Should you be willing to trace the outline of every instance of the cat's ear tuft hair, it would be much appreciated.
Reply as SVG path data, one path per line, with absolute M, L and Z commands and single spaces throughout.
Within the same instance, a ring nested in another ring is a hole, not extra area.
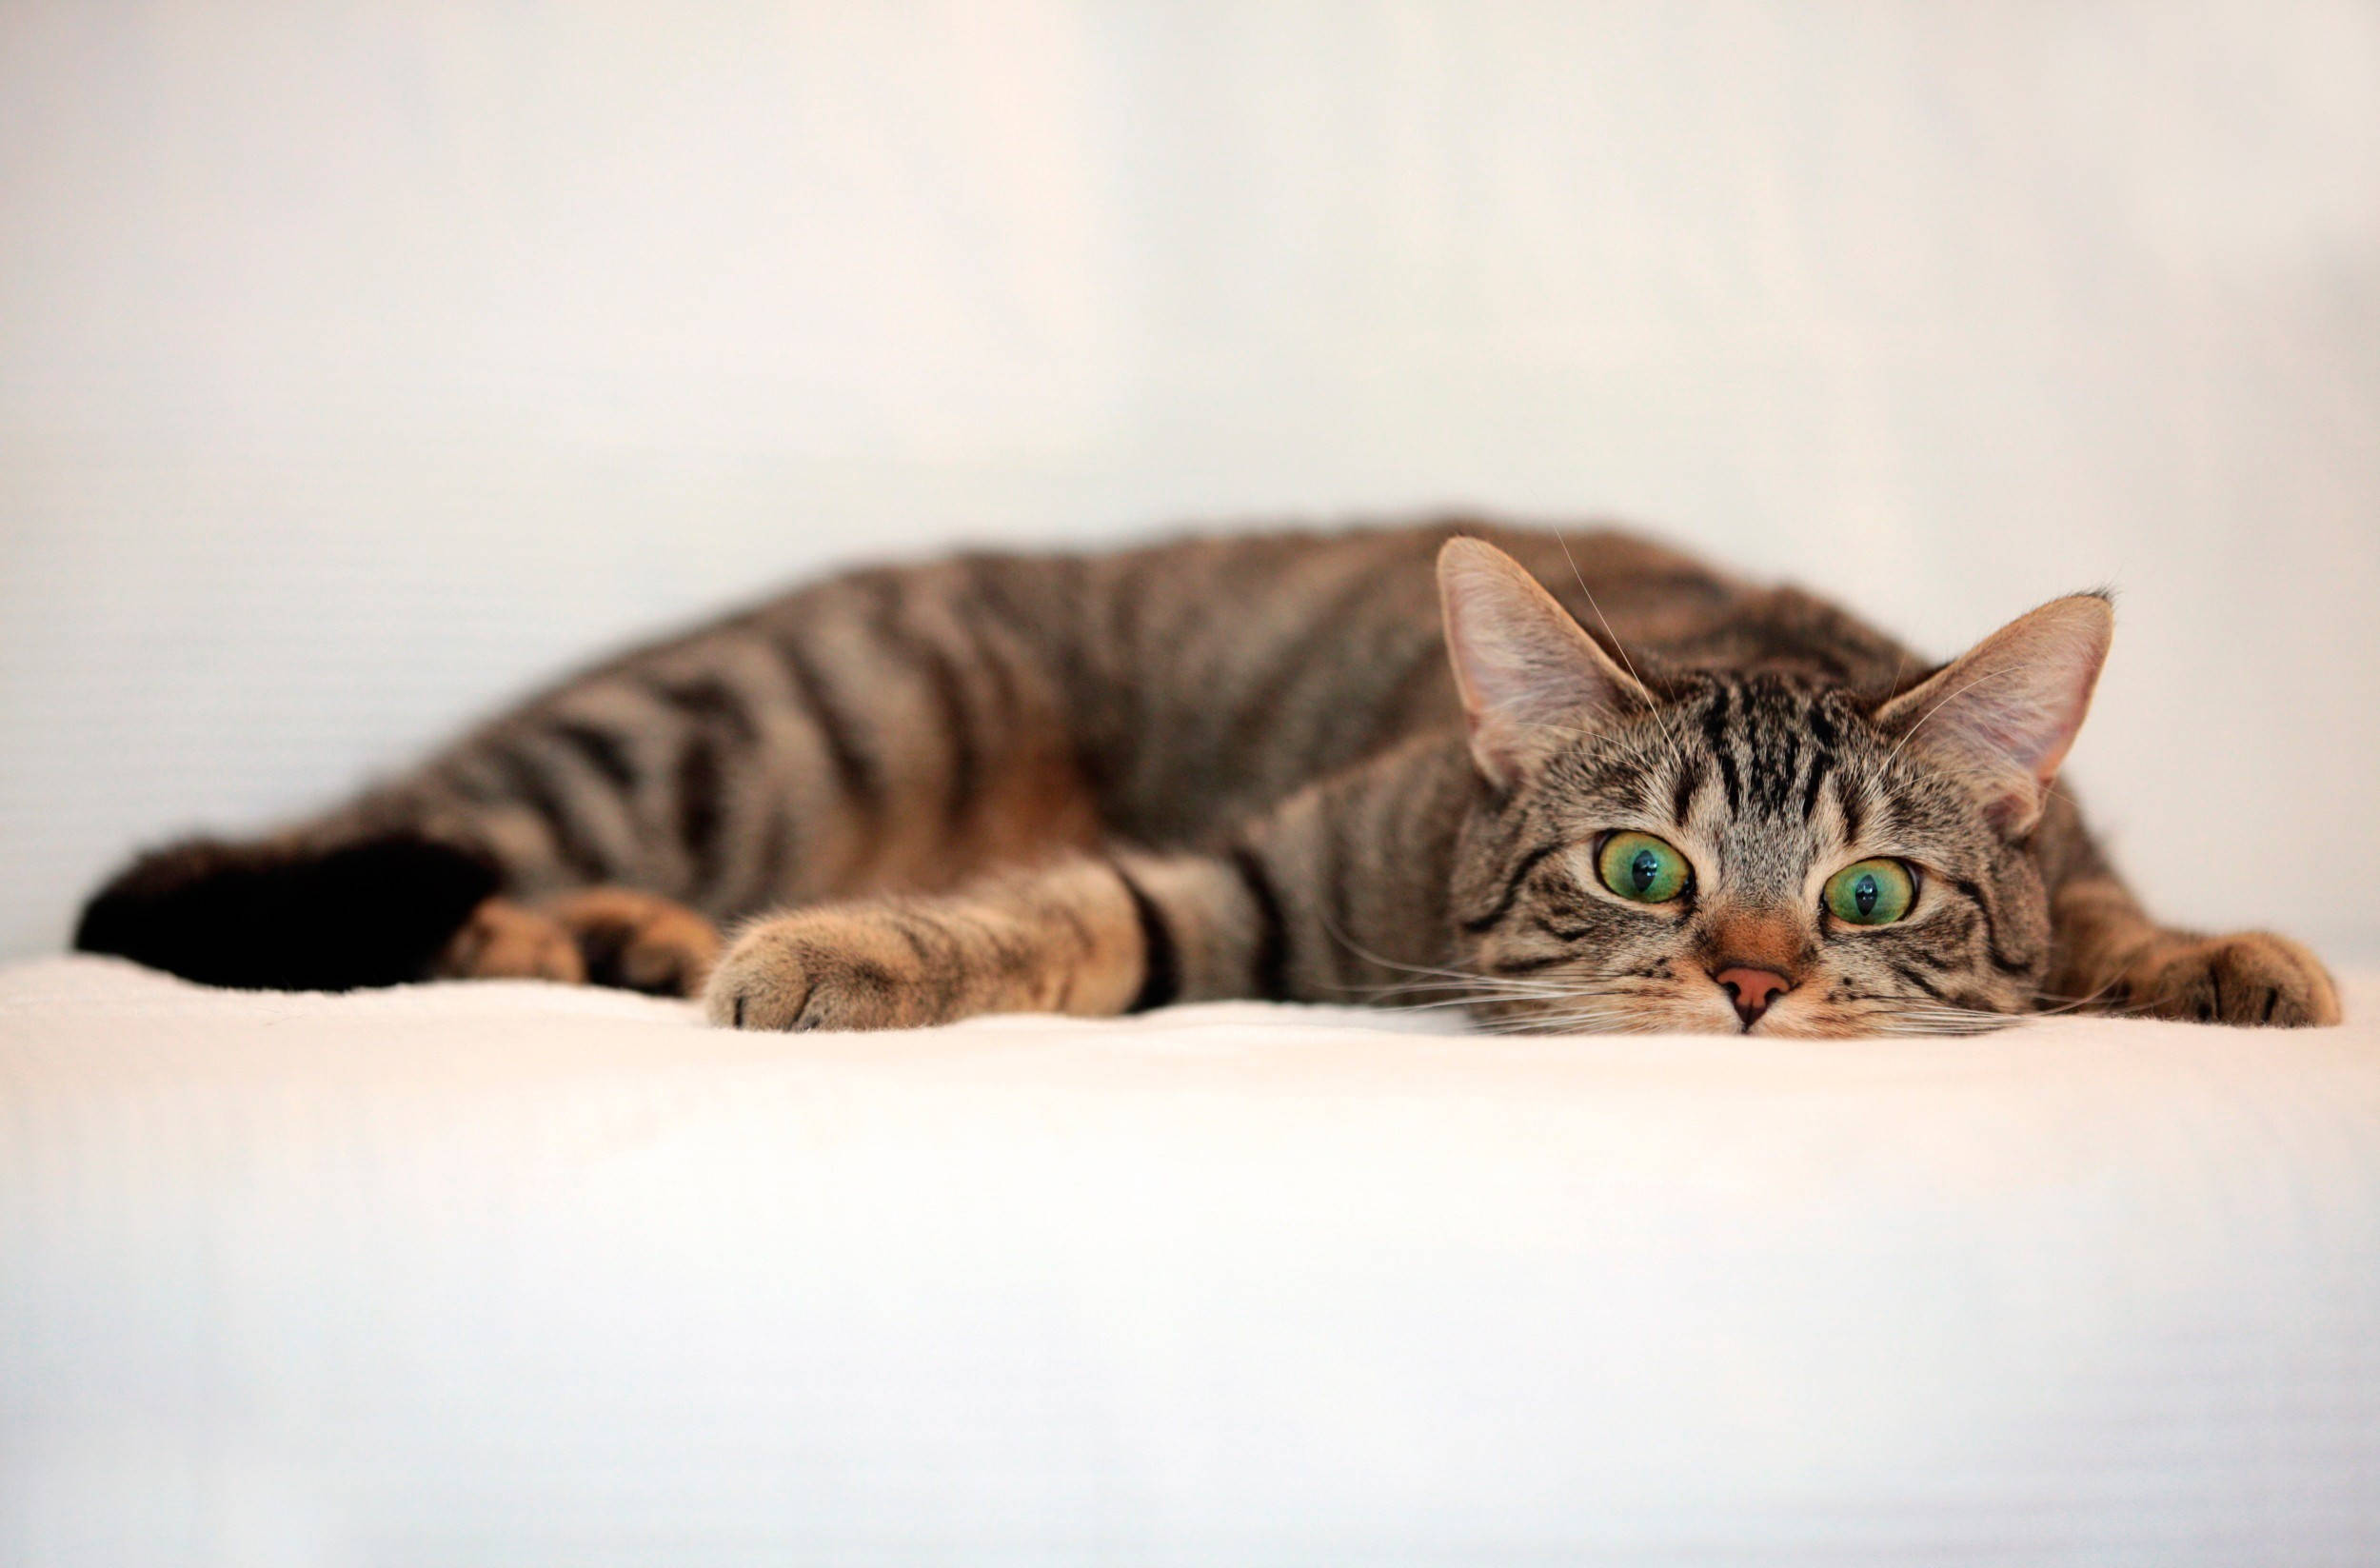
M 1587 635 L 1573 617 L 1528 571 L 1504 552 L 1478 539 L 1456 536 L 1442 546 L 1437 562 L 1446 642 L 1468 723 L 1472 754 L 1484 776 L 1499 788 L 1508 788 L 1532 761 L 1587 730 L 1654 706 L 1654 698 Z
M 2046 805 L 2050 787 L 2084 720 L 2110 646 L 2113 610 L 2106 593 L 2085 593 L 2054 600 L 2007 625 L 1918 685 L 1886 703 L 1875 714 L 1876 724 L 1906 745 L 1969 779 L 1994 827 L 2013 840 L 2031 830 Z

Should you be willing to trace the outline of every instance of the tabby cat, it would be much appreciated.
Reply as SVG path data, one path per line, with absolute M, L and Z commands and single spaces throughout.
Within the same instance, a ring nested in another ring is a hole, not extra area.
M 1939 668 L 1804 592 L 1749 585 L 1639 537 L 1452 526 L 1198 540 L 1101 556 L 985 554 L 843 576 L 572 678 L 364 798 L 257 844 L 188 843 L 140 859 L 88 905 L 76 942 L 221 985 L 330 989 L 458 976 L 537 977 L 702 996 L 715 1022 L 765 1030 L 902 1028 L 999 1010 L 1112 1015 L 1220 997 L 1465 1006 L 1492 1027 L 1543 1030 L 1696 1030 L 1810 1036 L 1973 1031 L 2033 1008 L 2082 1007 L 2242 1024 L 2322 1024 L 2340 1017 L 2330 979 L 2303 946 L 2268 933 L 2208 937 L 2157 926 L 2100 856 L 2054 777 L 2085 714 L 2112 631 L 2103 596 L 2053 601 Z

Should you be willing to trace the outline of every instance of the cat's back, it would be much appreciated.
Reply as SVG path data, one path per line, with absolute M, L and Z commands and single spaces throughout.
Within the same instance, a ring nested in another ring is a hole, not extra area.
M 1078 752 L 1108 815 L 1153 838 L 1189 837 L 1381 749 L 1458 724 L 1458 706 L 1443 646 L 1434 565 L 1439 546 L 1458 534 L 1483 538 L 1515 556 L 1596 636 L 1662 669 L 1777 669 L 1853 685 L 1882 685 L 1913 663 L 1896 645 L 1834 606 L 1800 591 L 1755 586 L 1659 540 L 1615 527 L 1555 529 L 1451 518 L 1399 526 L 1205 536 L 1099 555 L 972 555 L 947 565 L 947 587 L 1005 626 L 1046 646 L 1064 682 Z
M 1536 527 L 1458 517 L 1409 526 L 1207 536 L 1091 556 L 973 556 L 955 565 L 980 587 L 987 581 L 1010 623 L 1035 626 L 1062 645 L 1068 664 L 1101 685 L 1170 688 L 1200 711 L 1246 726 L 1296 719 L 1305 704 L 1375 714 L 1384 723 L 1453 716 L 1453 687 L 1444 658 L 1434 561 L 1450 537 L 1479 537 L 1516 558 L 1599 641 L 1660 670 L 1793 673 L 1854 687 L 1886 686 L 1908 673 L 1914 660 L 1901 645 L 1835 604 L 1799 588 L 1755 584 L 1662 540 L 1616 526 Z
M 1457 517 L 1399 526 L 1208 535 L 1106 552 L 974 553 L 842 574 L 584 670 L 470 734 L 396 786 L 395 794 L 490 814 L 489 802 L 591 799 L 570 865 L 671 887 L 675 850 L 645 865 L 634 844 L 738 842 L 739 810 L 758 824 L 746 837 L 776 845 L 777 803 L 815 793 L 856 804 L 836 848 L 789 844 L 773 858 L 841 866 L 834 878 L 910 886 L 1010 850 L 968 824 L 1008 824 L 1033 844 L 1107 829 L 1150 843 L 1199 841 L 1317 779 L 1424 735 L 1455 733 L 1460 714 L 1442 638 L 1434 558 L 1450 536 L 1480 536 L 1514 555 L 1594 634 L 1648 669 L 1778 668 L 1854 685 L 1881 685 L 1915 664 L 1892 642 L 1810 595 L 1751 585 L 1659 541 L 1611 527 L 1550 530 Z M 605 824 L 672 812 L 690 825 L 605 847 Z M 957 824 L 962 837 L 908 829 L 921 823 Z M 784 885 L 764 864 L 755 884 Z

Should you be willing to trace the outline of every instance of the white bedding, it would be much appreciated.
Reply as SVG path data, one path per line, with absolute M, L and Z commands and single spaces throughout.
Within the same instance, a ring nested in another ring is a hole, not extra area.
M 687 1005 L 525 984 L 447 985 L 338 998 L 208 992 L 107 961 L 56 959 L 0 971 L 0 1560 L 11 1564 L 1430 1563 L 2371 1564 L 2380 1543 L 2380 975 L 2351 978 L 2348 1028 L 2291 1034 L 2052 1020 L 1982 1040 L 1813 1044 L 1718 1039 L 1518 1040 L 1422 1032 L 1414 1019 L 1245 1004 L 1104 1023 L 1014 1018 L 896 1037 L 744 1037 L 702 1028 Z

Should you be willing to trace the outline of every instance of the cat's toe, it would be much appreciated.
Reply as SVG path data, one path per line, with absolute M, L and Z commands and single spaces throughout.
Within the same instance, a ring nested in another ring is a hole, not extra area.
M 2152 1016 L 2232 1025 L 2291 1027 L 2336 1024 L 2342 1017 L 2335 988 L 2324 965 L 2300 943 L 2271 933 L 2248 932 L 2178 943 L 2148 957 L 2127 980 L 2128 998 L 2133 1009 Z
M 502 897 L 484 900 L 432 964 L 433 979 L 532 979 L 584 984 L 587 974 L 578 950 L 566 930 L 551 917 Z
M 742 1029 L 783 1030 L 794 1027 L 813 989 L 813 977 L 795 944 L 783 939 L 774 926 L 762 926 L 734 943 L 713 969 L 704 990 L 704 1008 L 709 1021 L 716 1025 Z
M 543 907 L 573 936 L 592 983 L 675 997 L 697 996 L 719 955 L 720 939 L 715 926 L 693 910 L 666 899 L 627 888 L 595 887 L 563 895 Z
M 725 1027 L 782 1030 L 868 1030 L 914 1027 L 946 1022 L 952 1009 L 939 1004 L 938 989 L 926 983 L 914 948 L 871 923 L 827 914 L 789 916 L 754 927 L 734 943 L 713 972 L 705 993 L 705 1009 L 712 1022 Z

